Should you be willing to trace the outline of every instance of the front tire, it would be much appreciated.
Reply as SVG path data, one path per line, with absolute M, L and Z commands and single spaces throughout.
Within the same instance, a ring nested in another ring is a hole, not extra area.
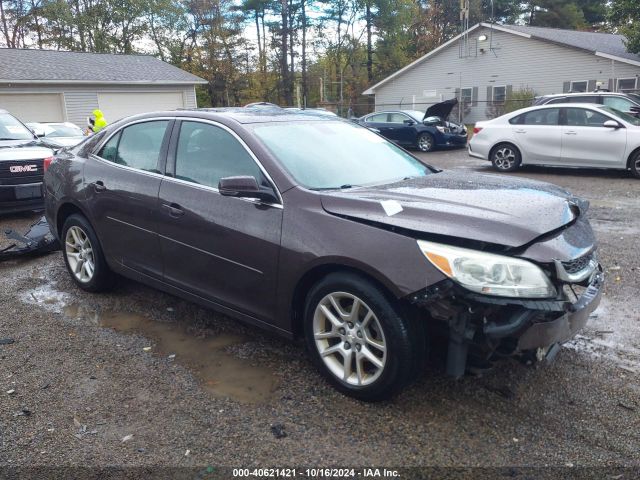
M 305 340 L 313 362 L 329 382 L 340 392 L 364 401 L 379 401 L 391 397 L 412 381 L 424 359 L 425 337 L 419 322 L 410 313 L 405 312 L 378 287 L 360 276 L 349 273 L 333 273 L 324 278 L 312 288 L 307 297 L 304 314 Z
M 433 136 L 429 133 L 424 132 L 419 135 L 417 141 L 417 145 L 418 149 L 422 152 L 429 152 L 433 150 L 435 146 L 435 140 Z
M 504 172 L 509 172 L 517 170 L 521 163 L 521 153 L 514 145 L 507 143 L 503 143 L 494 147 L 491 153 L 491 161 L 495 169 Z
M 630 160 L 629 165 L 632 175 L 636 178 L 640 178 L 640 151 L 638 151 L 632 156 Z
M 93 228 L 85 217 L 79 214 L 73 214 L 66 219 L 63 226 L 61 238 L 63 255 L 67 269 L 73 280 L 81 289 L 91 292 L 98 292 L 112 287 L 114 276 L 107 264 L 98 239 Z

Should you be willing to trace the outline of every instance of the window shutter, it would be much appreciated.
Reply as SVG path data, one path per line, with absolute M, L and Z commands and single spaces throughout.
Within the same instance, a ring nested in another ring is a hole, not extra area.
M 492 86 L 488 86 L 487 89 L 487 95 L 486 99 L 488 103 L 489 102 L 493 101 L 492 88 Z
M 505 97 L 505 101 L 509 100 L 512 98 L 513 86 L 511 85 L 507 85 L 506 88 Z
M 569 93 L 571 87 L 571 83 L 569 82 L 564 82 L 563 85 L 563 93 Z
M 592 92 L 596 90 L 596 88 L 597 80 L 589 80 L 588 82 L 588 86 L 587 91 Z
M 473 107 L 477 106 L 478 102 L 478 87 L 473 87 L 472 92 L 472 105 Z
M 615 85 L 616 83 L 615 79 L 611 78 L 608 81 L 608 89 L 610 92 L 614 92 L 615 90 Z
M 459 88 L 455 88 L 455 97 L 460 103 L 461 101 L 461 89 Z

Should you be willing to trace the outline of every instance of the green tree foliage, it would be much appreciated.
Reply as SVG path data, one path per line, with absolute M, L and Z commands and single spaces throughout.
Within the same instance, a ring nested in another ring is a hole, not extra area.
M 637 0 L 613 0 L 610 11 L 609 19 L 627 39 L 627 48 L 629 52 L 640 54 L 640 2 Z
M 460 2 L 456 0 L 0 0 L 0 45 L 16 48 L 42 48 L 91 52 L 151 54 L 206 79 L 208 83 L 196 92 L 201 106 L 241 105 L 253 101 L 270 101 L 288 105 L 338 105 L 344 114 L 350 105 L 357 115 L 370 108 L 370 98 L 360 96 L 366 88 L 460 33 Z M 640 51 L 638 0 L 612 0 L 614 7 L 609 15 L 607 2 L 599 0 L 470 0 L 470 22 L 525 23 L 537 26 L 600 30 L 611 23 L 629 37 L 629 49 Z

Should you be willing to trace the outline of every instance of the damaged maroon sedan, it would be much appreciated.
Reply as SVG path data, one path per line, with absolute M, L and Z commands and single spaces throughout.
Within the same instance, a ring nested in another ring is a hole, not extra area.
M 117 273 L 283 335 L 304 338 L 314 364 L 339 391 L 370 402 L 390 397 L 417 376 L 429 347 L 446 346 L 446 370 L 459 377 L 469 365 L 486 365 L 498 357 L 518 355 L 535 361 L 550 357 L 580 330 L 599 303 L 604 279 L 596 255 L 596 242 L 587 218 L 588 204 L 557 186 L 525 180 L 436 170 L 374 133 L 353 123 L 325 117 L 301 116 L 277 110 L 215 109 L 144 114 L 114 123 L 87 142 L 58 154 L 45 173 L 46 217 L 61 242 L 65 264 L 78 287 L 95 292 L 110 287 Z

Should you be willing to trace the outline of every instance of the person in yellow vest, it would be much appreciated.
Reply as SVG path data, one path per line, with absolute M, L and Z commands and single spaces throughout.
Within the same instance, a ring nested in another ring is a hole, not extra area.
M 97 109 L 92 112 L 93 116 L 88 118 L 88 125 L 87 129 L 89 134 L 98 132 L 107 126 L 107 122 L 102 111 Z

